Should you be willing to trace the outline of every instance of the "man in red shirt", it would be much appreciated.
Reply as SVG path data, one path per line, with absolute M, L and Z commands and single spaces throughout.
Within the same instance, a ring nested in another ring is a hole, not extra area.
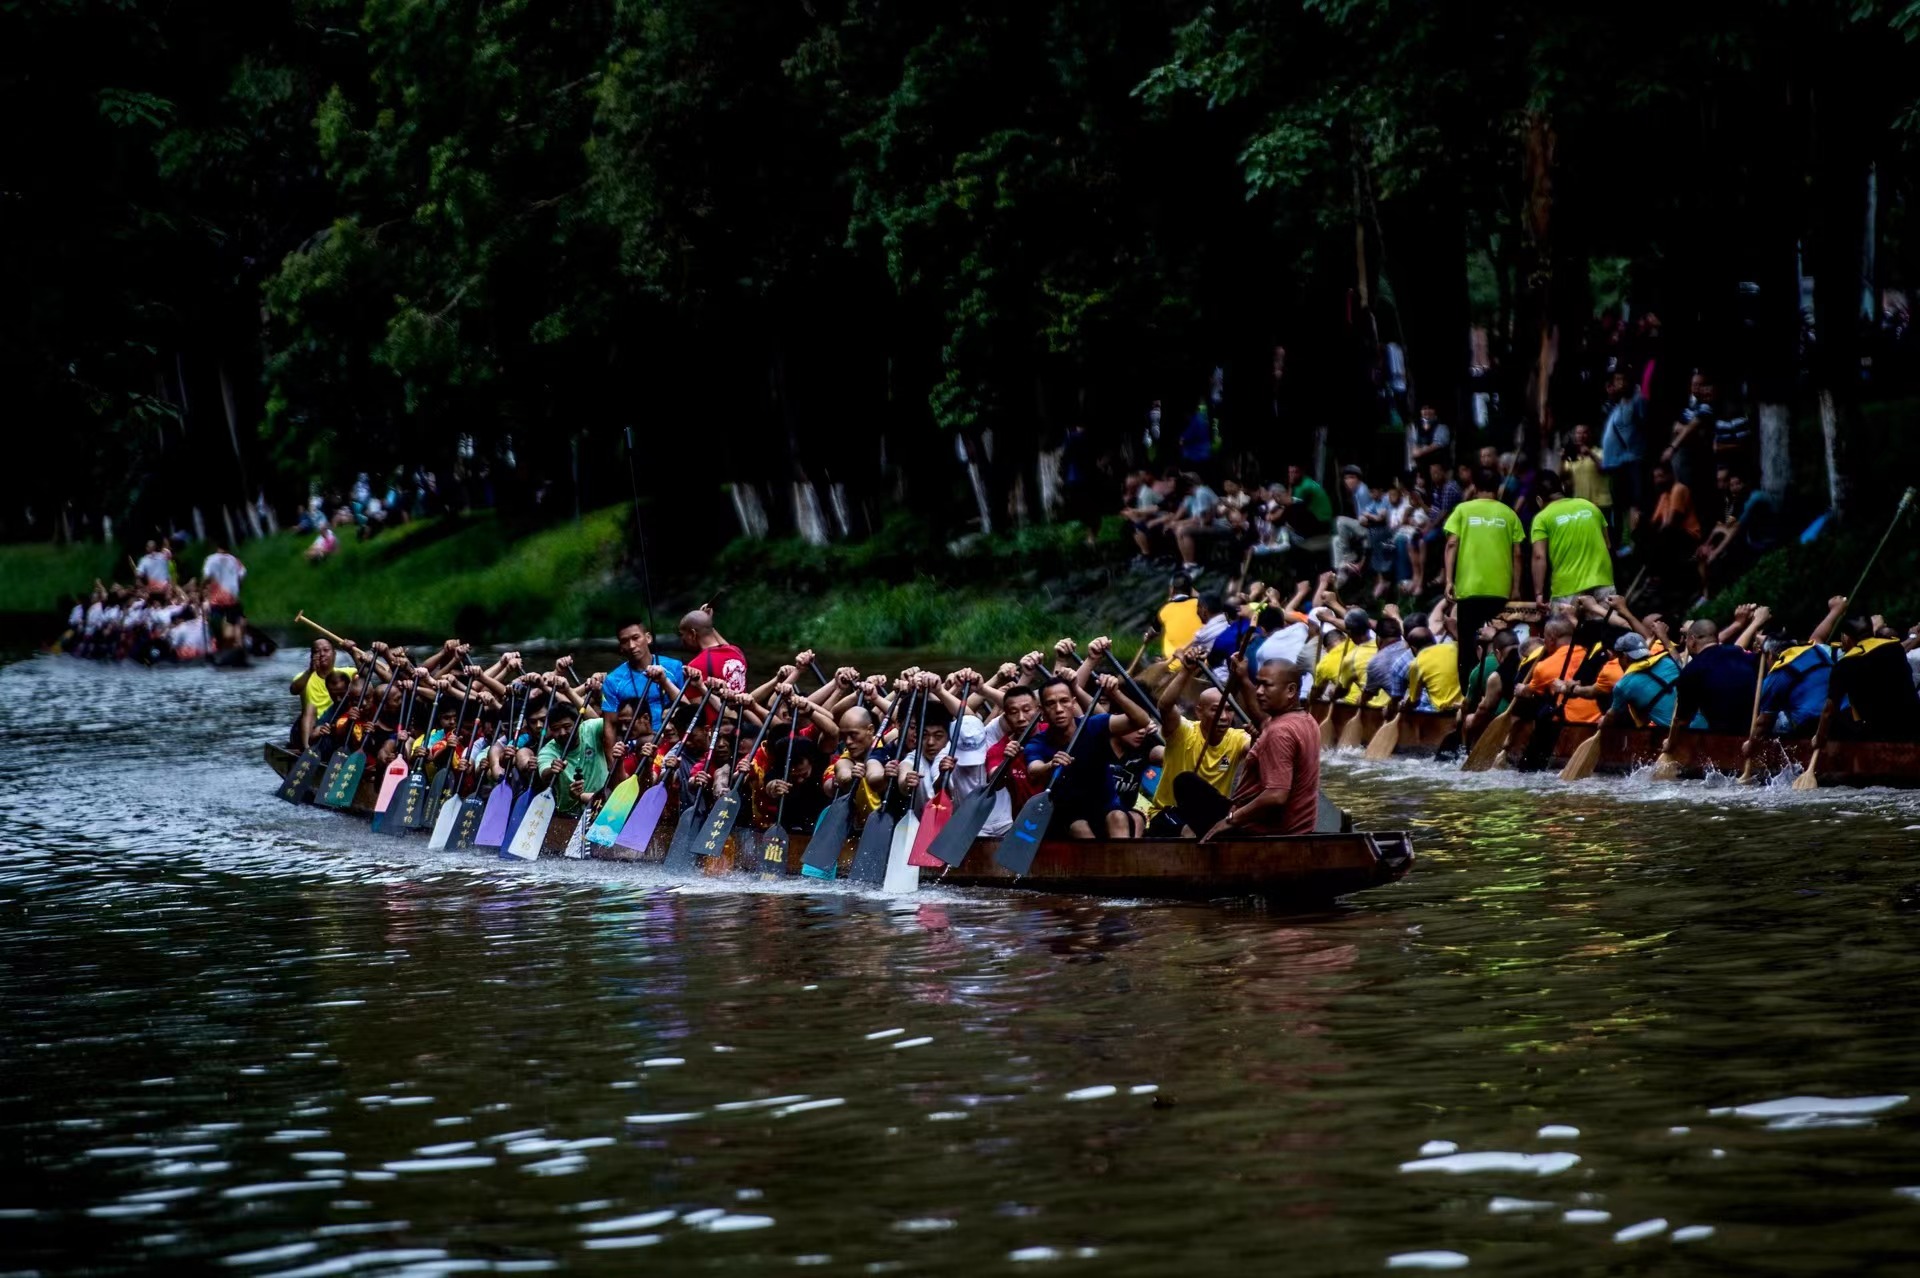
M 1319 744 L 1318 725 L 1299 702 L 1300 669 L 1287 661 L 1269 661 L 1260 666 L 1253 689 L 1257 715 L 1265 721 L 1243 764 L 1239 781 L 1230 800 L 1222 801 L 1226 811 L 1206 830 L 1201 842 L 1237 835 L 1296 835 L 1313 833 L 1318 818 Z M 1193 828 L 1200 828 L 1207 817 L 1188 814 Z
M 679 625 L 679 636 L 685 646 L 696 654 L 685 663 L 687 668 L 698 671 L 705 678 L 714 680 L 735 692 L 744 694 L 748 689 L 746 657 L 739 648 L 727 642 L 716 630 L 710 606 L 685 614 Z

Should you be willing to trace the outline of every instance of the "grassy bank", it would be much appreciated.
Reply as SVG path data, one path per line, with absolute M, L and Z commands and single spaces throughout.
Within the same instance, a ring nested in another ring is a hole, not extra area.
M 671 571 L 676 556 L 655 546 L 654 601 L 656 624 L 665 630 L 684 610 L 714 599 L 725 633 L 737 642 L 777 649 L 812 645 L 831 651 L 903 648 L 973 657 L 1045 646 L 1064 634 L 1128 633 L 1160 583 L 1113 571 L 1114 547 L 1088 548 L 1077 527 L 1047 527 L 954 545 L 937 543 L 902 519 L 866 542 L 820 548 L 787 539 L 732 543 L 695 575 Z M 643 592 L 627 557 L 627 511 L 614 506 L 550 528 L 523 531 L 505 526 L 491 513 L 418 521 L 365 542 L 350 539 L 324 564 L 305 563 L 306 536 L 287 534 L 237 548 L 250 570 L 243 596 L 255 624 L 291 634 L 298 610 L 351 637 L 435 638 L 451 634 L 487 641 L 611 635 L 621 621 L 645 612 Z M 0 546 L 0 611 L 45 614 L 52 626 L 64 599 L 113 567 L 113 550 L 99 547 Z M 207 549 L 196 545 L 181 557 L 185 571 L 196 571 Z

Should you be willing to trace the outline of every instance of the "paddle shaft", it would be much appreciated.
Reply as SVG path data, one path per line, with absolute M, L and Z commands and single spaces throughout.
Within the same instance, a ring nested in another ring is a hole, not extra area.
M 730 780 L 730 788 L 738 790 L 745 774 L 746 768 L 762 746 L 773 718 L 784 694 L 776 694 L 768 709 L 768 714 L 762 721 L 751 748 L 746 754 L 744 760 L 736 753 L 734 775 Z M 743 702 L 740 713 L 744 718 L 745 710 Z
M 1908 487 L 1905 491 L 1885 532 L 1848 596 L 1849 606 L 1854 602 L 1891 535 L 1915 500 L 1917 490 L 1913 487 Z
M 303 610 L 296 613 L 296 622 L 307 625 L 334 644 L 338 648 L 343 648 L 350 651 L 354 646 L 351 641 L 342 638 L 320 624 L 305 616 Z
M 970 695 L 971 681 L 963 681 L 959 699 L 961 708 L 960 718 L 953 723 L 949 732 L 949 742 L 943 754 L 949 757 L 957 755 L 957 741 L 960 727 L 966 716 L 966 705 Z M 949 772 L 937 772 L 932 788 L 932 794 L 936 796 L 945 790 Z M 922 722 L 922 733 L 924 733 L 924 716 Z
M 782 783 L 790 788 L 790 778 L 792 761 L 798 726 L 797 719 L 790 725 L 788 743 L 781 778 Z M 774 828 L 784 830 L 784 806 L 788 791 L 783 790 L 777 806 Z
M 1203 660 L 1198 665 L 1202 672 L 1215 689 L 1219 691 L 1228 705 L 1244 724 L 1252 726 L 1254 721 L 1226 688 L 1217 678 Z

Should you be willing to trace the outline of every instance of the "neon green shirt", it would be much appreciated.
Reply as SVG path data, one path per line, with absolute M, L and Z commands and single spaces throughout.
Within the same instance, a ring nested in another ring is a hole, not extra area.
M 1557 598 L 1577 595 L 1599 587 L 1613 586 L 1612 560 L 1605 537 L 1603 513 L 1592 503 L 1581 498 L 1563 497 L 1546 506 L 1535 516 L 1532 527 L 1532 541 L 1547 543 L 1552 595 Z
M 1479 498 L 1460 502 L 1449 514 L 1443 530 L 1459 540 L 1455 566 L 1455 595 L 1459 598 L 1493 597 L 1505 600 L 1512 596 L 1512 547 L 1525 540 L 1520 515 L 1502 502 Z

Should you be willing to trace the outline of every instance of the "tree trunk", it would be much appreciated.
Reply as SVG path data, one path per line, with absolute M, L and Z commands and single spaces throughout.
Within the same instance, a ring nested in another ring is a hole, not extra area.
M 764 504 L 757 489 L 753 484 L 743 481 L 737 481 L 729 485 L 731 499 L 742 536 L 750 540 L 763 540 L 767 535 L 769 524 Z
M 1785 499 L 1791 478 L 1790 438 L 1791 412 L 1787 403 L 1762 401 L 1758 407 L 1758 429 L 1761 469 L 1761 485 L 1777 503 Z
M 793 481 L 793 507 L 796 530 L 803 541 L 810 545 L 824 548 L 829 542 L 828 528 L 817 489 L 812 482 L 803 477 Z
M 1863 157 L 1846 153 L 1845 143 L 1823 136 L 1821 161 L 1816 166 L 1813 234 L 1816 329 L 1814 370 L 1828 473 L 1829 507 L 1837 523 L 1846 523 L 1855 482 L 1849 445 L 1859 423 L 1860 336 L 1858 274 L 1867 195 L 1867 164 Z

